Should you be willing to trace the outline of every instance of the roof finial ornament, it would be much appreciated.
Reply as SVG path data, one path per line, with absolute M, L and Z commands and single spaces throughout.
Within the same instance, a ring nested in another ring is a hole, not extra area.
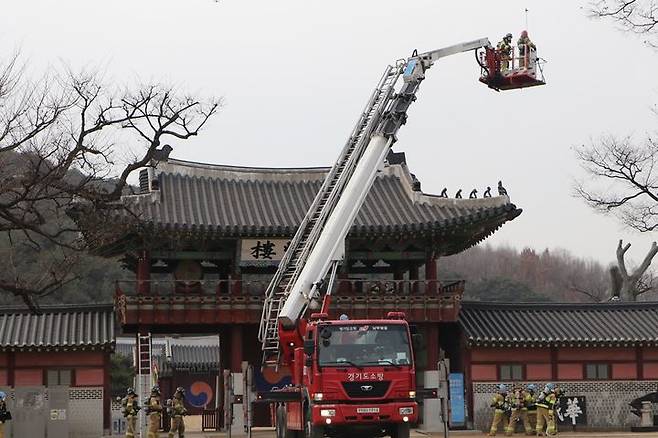
M 476 199 L 477 197 L 477 189 L 474 188 L 470 193 L 469 195 L 469 199 Z
M 443 198 L 448 198 L 447 188 L 445 187 L 444 187 L 439 196 Z
M 457 199 L 461 199 L 462 197 L 462 189 L 459 189 L 455 195 L 456 200 Z
M 498 192 L 500 196 L 504 196 L 508 195 L 507 190 L 503 187 L 502 182 L 503 181 L 499 181 L 498 184 Z
M 489 186 L 488 185 L 483 195 L 484 198 L 490 198 L 492 196 L 491 193 L 491 187 Z

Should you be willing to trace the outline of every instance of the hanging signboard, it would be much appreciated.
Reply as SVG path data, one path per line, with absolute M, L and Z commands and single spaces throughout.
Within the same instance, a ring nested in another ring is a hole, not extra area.
M 277 265 L 282 259 L 287 248 L 290 243 L 290 239 L 261 238 L 259 239 L 242 239 L 240 250 L 240 264 L 249 266 L 272 265 Z

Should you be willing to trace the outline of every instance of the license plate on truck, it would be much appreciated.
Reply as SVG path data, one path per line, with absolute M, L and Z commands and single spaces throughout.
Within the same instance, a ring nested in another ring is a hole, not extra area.
M 357 408 L 357 413 L 360 414 L 370 414 L 379 413 L 379 408 L 375 407 L 372 407 L 368 408 Z

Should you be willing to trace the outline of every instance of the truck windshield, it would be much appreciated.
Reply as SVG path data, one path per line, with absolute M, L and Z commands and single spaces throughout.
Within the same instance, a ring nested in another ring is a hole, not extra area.
M 384 324 L 366 325 L 354 324 L 356 325 L 333 325 L 320 328 L 318 332 L 318 357 L 320 366 L 355 366 L 359 367 L 368 366 L 402 366 L 411 364 L 410 344 L 407 328 L 403 325 Z

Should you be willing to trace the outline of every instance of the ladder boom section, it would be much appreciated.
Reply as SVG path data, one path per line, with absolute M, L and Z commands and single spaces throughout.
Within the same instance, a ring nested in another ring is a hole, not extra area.
M 429 62 L 429 66 L 439 59 L 452 55 L 472 50 L 474 50 L 486 47 L 491 47 L 491 44 L 488 38 L 479 39 L 454 45 L 420 54 L 418 57 L 425 62 Z
M 278 360 L 279 347 L 278 324 L 280 311 L 290 294 L 290 290 L 295 283 L 307 261 L 309 255 L 315 246 L 328 218 L 335 207 L 347 183 L 351 178 L 369 142 L 370 137 L 379 124 L 393 96 L 394 86 L 402 72 L 399 67 L 388 66 L 377 86 L 370 97 L 361 115 L 334 165 L 326 177 L 322 186 L 291 242 L 266 292 L 259 333 L 259 337 L 264 353 L 264 361 L 270 361 L 273 355 Z

